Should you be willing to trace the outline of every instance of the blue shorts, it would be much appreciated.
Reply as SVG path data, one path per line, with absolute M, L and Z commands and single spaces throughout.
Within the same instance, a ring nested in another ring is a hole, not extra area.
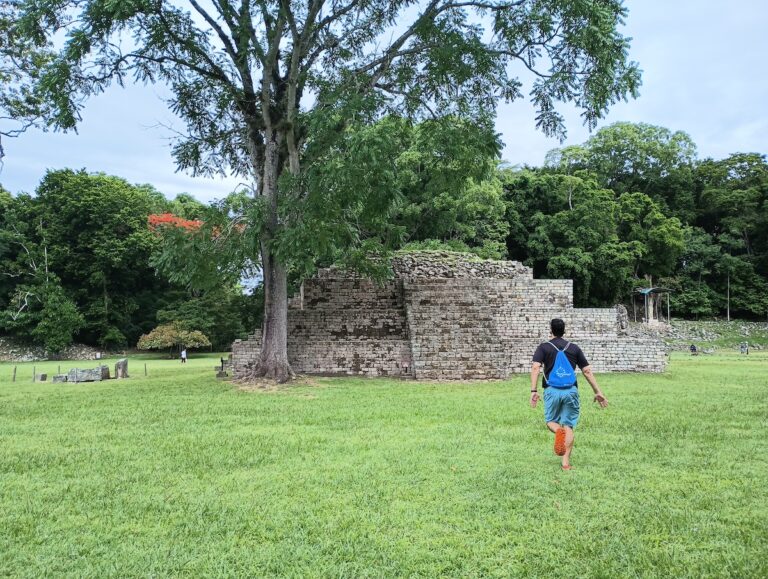
M 580 406 L 578 387 L 574 386 L 567 389 L 559 389 L 549 386 L 544 392 L 545 422 L 555 422 L 563 426 L 568 426 L 574 429 L 578 423 Z

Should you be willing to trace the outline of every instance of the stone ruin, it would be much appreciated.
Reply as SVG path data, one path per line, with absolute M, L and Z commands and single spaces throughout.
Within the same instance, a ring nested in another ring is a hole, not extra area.
M 92 369 L 85 369 L 75 368 L 71 369 L 65 374 L 57 374 L 53 376 L 52 382 L 57 383 L 70 383 L 95 382 L 111 379 L 109 367 L 105 364 Z M 128 378 L 128 363 L 127 359 L 123 358 L 118 360 L 115 366 L 115 374 L 114 378 L 119 379 Z
M 566 338 L 580 344 L 595 371 L 663 372 L 667 361 L 665 344 L 658 338 L 628 335 L 626 310 L 619 306 L 611 308 L 573 308 L 573 280 L 534 280 L 531 269 L 514 261 L 484 261 L 465 254 L 446 252 L 422 252 L 400 255 L 393 260 L 394 278 L 381 284 L 335 268 L 320 270 L 314 278 L 305 281 L 301 292 L 289 301 L 288 322 L 288 359 L 296 373 L 328 375 L 395 376 L 434 380 L 477 379 L 506 379 L 511 374 L 529 372 L 535 346 L 549 338 L 549 321 L 557 316 L 566 322 Z M 245 377 L 258 360 L 261 342 L 260 329 L 246 340 L 233 343 L 232 366 L 234 377 Z

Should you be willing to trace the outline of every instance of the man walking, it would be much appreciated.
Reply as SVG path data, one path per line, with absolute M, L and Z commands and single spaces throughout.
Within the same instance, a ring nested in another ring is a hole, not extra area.
M 538 377 L 543 365 L 544 370 L 543 385 L 544 393 L 545 419 L 548 429 L 555 434 L 554 450 L 557 455 L 562 457 L 562 470 L 571 470 L 570 457 L 574 441 L 574 431 L 579 419 L 580 404 L 575 369 L 578 365 L 595 394 L 594 401 L 598 402 L 601 408 L 605 408 L 609 403 L 601 391 L 583 351 L 575 344 L 564 340 L 565 324 L 562 319 L 552 319 L 550 324 L 551 332 L 551 341 L 540 344 L 533 355 L 531 371 L 531 407 L 535 408 L 539 400 L 538 387 Z

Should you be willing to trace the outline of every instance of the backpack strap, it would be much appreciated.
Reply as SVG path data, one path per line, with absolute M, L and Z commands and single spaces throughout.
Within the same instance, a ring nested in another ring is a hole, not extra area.
M 546 342 L 548 343 L 554 347 L 558 352 L 565 352 L 571 344 L 570 342 L 567 342 L 565 347 L 561 350 L 551 341 Z

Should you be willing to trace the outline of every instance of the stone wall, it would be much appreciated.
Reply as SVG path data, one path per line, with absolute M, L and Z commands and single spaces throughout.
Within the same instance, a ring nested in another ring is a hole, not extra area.
M 41 347 L 23 344 L 11 338 L 0 336 L 0 362 L 17 362 L 44 361 L 49 359 L 62 360 L 95 360 L 99 351 L 95 348 L 89 346 L 78 344 L 74 344 L 66 348 L 54 356 Z
M 380 286 L 349 273 L 329 268 L 304 284 L 302 292 L 289 302 L 289 360 L 296 372 L 312 374 L 381 376 L 407 375 L 421 379 L 503 379 L 514 373 L 528 372 L 533 349 L 548 337 L 549 322 L 554 316 L 565 319 L 567 337 L 580 345 L 597 372 L 620 371 L 661 372 L 667 361 L 663 342 L 650 338 L 628 337 L 618 328 L 616 308 L 573 309 L 572 280 L 533 280 L 531 269 L 515 262 L 476 261 L 457 254 L 413 255 L 396 258 L 393 264 L 395 279 Z M 233 344 L 233 369 L 237 378 L 259 357 L 260 337 L 259 331 L 247 340 Z
M 650 339 L 628 339 L 618 333 L 616 308 L 588 309 L 572 308 L 572 282 L 568 280 L 536 280 L 519 278 L 510 280 L 484 279 L 415 279 L 405 282 L 406 307 L 415 372 L 418 378 L 442 379 L 505 378 L 510 374 L 529 371 L 532 354 L 538 344 L 548 339 L 550 320 L 556 316 L 565 320 L 568 338 L 581 346 L 596 371 L 663 371 L 666 360 L 663 342 Z
M 305 283 L 302 302 L 301 295 L 292 299 L 289 305 L 288 323 L 289 333 L 288 356 L 294 372 L 323 375 L 352 375 L 375 376 L 400 375 L 405 367 L 410 365 L 410 346 L 408 340 L 401 282 L 397 280 L 379 286 L 368 280 L 343 275 L 338 278 L 322 277 Z M 261 340 L 261 332 L 257 332 L 244 342 L 236 341 L 233 347 L 233 370 L 236 377 L 246 371 L 258 356 Z

